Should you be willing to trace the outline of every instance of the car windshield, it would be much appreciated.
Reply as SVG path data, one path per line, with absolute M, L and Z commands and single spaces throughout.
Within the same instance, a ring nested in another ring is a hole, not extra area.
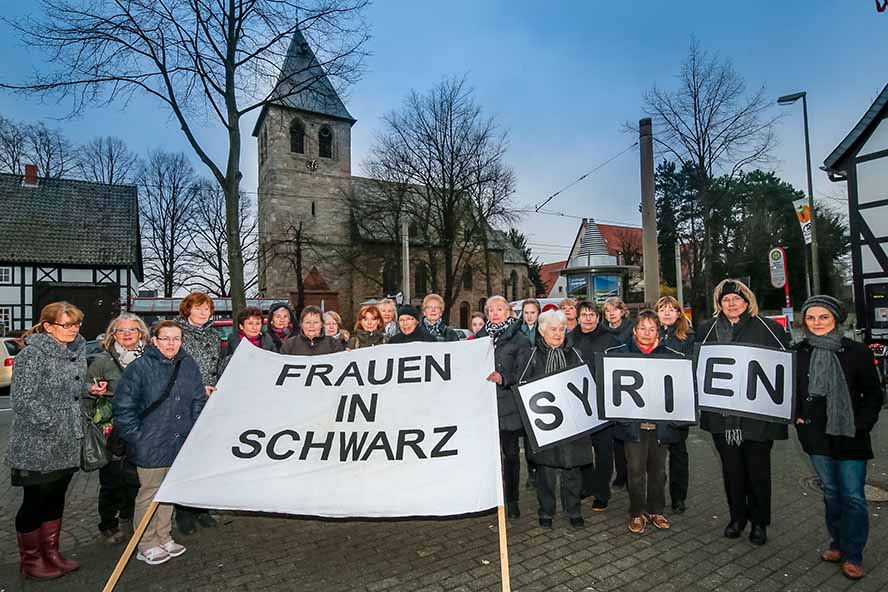
M 17 355 L 21 350 L 21 346 L 14 340 L 6 340 L 2 342 L 5 348 L 9 355 L 13 357 Z

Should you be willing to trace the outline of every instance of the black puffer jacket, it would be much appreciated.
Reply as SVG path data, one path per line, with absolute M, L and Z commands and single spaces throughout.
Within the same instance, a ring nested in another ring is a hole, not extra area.
M 307 338 L 301 330 L 299 333 L 286 341 L 281 349 L 280 353 L 290 355 L 297 355 L 310 356 L 330 354 L 340 352 L 345 350 L 344 343 L 340 340 L 328 336 L 322 335 L 313 339 Z
M 733 328 L 733 338 L 731 342 L 717 340 L 717 317 L 703 323 L 697 335 L 699 343 L 746 344 L 783 349 L 788 349 L 790 345 L 788 334 L 782 326 L 771 320 L 755 315 L 744 314 Z M 763 442 L 773 440 L 784 440 L 788 438 L 788 427 L 784 424 L 742 417 L 739 422 L 744 440 Z M 713 434 L 723 434 L 726 430 L 726 414 L 707 411 L 700 411 L 700 427 Z
M 410 334 L 406 334 L 399 332 L 387 340 L 389 344 L 399 344 L 417 342 L 437 342 L 436 338 L 427 332 L 421 324 L 418 324 L 416 328 Z
M 633 331 L 636 323 L 628 318 L 624 318 L 619 327 L 615 328 L 610 327 L 606 321 L 602 321 L 604 326 L 607 331 L 614 335 L 621 344 L 629 343 L 633 337 Z
M 206 396 L 199 369 L 193 358 L 181 348 L 174 360 L 167 359 L 156 347 L 147 347 L 144 354 L 127 366 L 117 386 L 113 403 L 113 413 L 115 420 L 115 431 L 127 444 L 127 456 L 137 467 L 150 468 L 159 468 L 171 466 L 206 402 Z M 167 399 L 145 418 L 140 415 L 153 403 L 160 399 L 171 378 L 176 361 L 180 363 L 179 373 Z
M 878 419 L 884 400 L 884 396 L 872 353 L 866 345 L 843 337 L 840 349 L 837 353 L 849 389 L 857 432 L 854 438 L 826 435 L 826 397 L 809 397 L 808 384 L 811 358 L 813 347 L 805 340 L 796 345 L 797 357 L 796 383 L 797 387 L 796 412 L 798 418 L 805 420 L 805 424 L 796 424 L 799 439 L 805 452 L 811 455 L 823 455 L 839 460 L 867 460 L 873 458 L 870 434 Z
M 497 401 L 500 431 L 515 431 L 522 430 L 523 426 L 512 390 L 518 379 L 518 358 L 522 351 L 532 349 L 526 337 L 520 330 L 520 321 L 516 320 L 511 326 L 498 336 L 494 343 L 495 370 L 503 377 L 503 383 L 497 386 Z M 476 338 L 489 337 L 485 327 L 476 334 Z
M 693 356 L 695 345 L 695 337 L 692 329 L 689 326 L 686 338 L 683 340 L 678 338 L 675 334 L 675 325 L 667 327 L 662 327 L 660 334 L 660 342 L 667 347 L 677 351 L 688 357 Z
M 665 357 L 679 358 L 686 357 L 680 352 L 670 348 L 662 342 L 649 354 L 644 354 L 638 347 L 633 338 L 629 343 L 607 350 L 603 355 L 622 354 L 633 354 L 638 356 L 649 355 L 655 355 Z M 670 422 L 659 421 L 645 423 L 655 423 L 658 444 L 669 444 L 677 442 L 683 438 L 680 431 L 683 425 Z M 616 437 L 625 442 L 639 442 L 641 438 L 641 422 L 634 421 L 617 422 Z
M 573 468 L 588 465 L 594 462 L 594 450 L 590 438 L 579 438 L 530 454 L 531 461 L 539 465 L 562 468 Z M 541 342 L 543 337 L 538 337 L 536 346 L 529 351 L 522 351 L 521 356 L 518 384 L 520 384 L 541 378 L 547 374 L 545 368 L 546 359 L 549 347 Z M 575 348 L 566 345 L 563 349 L 568 368 L 583 364 L 584 360 Z

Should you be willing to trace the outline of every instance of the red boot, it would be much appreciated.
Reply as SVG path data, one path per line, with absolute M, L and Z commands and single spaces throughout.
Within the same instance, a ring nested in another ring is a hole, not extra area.
M 60 569 L 63 573 L 67 573 L 76 570 L 80 567 L 79 563 L 64 558 L 59 551 L 59 541 L 61 526 L 61 519 L 43 523 L 40 530 L 42 541 L 43 556 L 48 563 Z
M 16 533 L 20 554 L 20 571 L 24 576 L 38 580 L 46 580 L 55 578 L 65 575 L 63 571 L 54 565 L 45 560 L 42 553 L 41 536 L 41 532 L 39 529 L 28 533 Z

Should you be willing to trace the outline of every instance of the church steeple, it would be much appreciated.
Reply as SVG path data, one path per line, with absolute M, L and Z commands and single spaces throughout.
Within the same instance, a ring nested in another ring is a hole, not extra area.
M 354 123 L 355 119 L 349 113 L 306 40 L 298 28 L 294 33 L 272 99 L 274 103 L 307 112 L 347 120 Z

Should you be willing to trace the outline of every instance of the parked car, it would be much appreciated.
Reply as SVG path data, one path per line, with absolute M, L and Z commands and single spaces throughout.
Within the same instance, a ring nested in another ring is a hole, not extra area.
M 213 327 L 219 332 L 220 338 L 220 348 L 224 353 L 229 339 L 234 330 L 233 322 L 231 319 L 213 320 Z
M 466 340 L 471 335 L 471 331 L 467 329 L 459 328 L 454 328 L 454 329 L 458 335 L 460 340 Z
M 15 356 L 21 351 L 22 345 L 19 339 L 15 338 L 0 338 L 0 389 L 7 390 L 11 382 Z

